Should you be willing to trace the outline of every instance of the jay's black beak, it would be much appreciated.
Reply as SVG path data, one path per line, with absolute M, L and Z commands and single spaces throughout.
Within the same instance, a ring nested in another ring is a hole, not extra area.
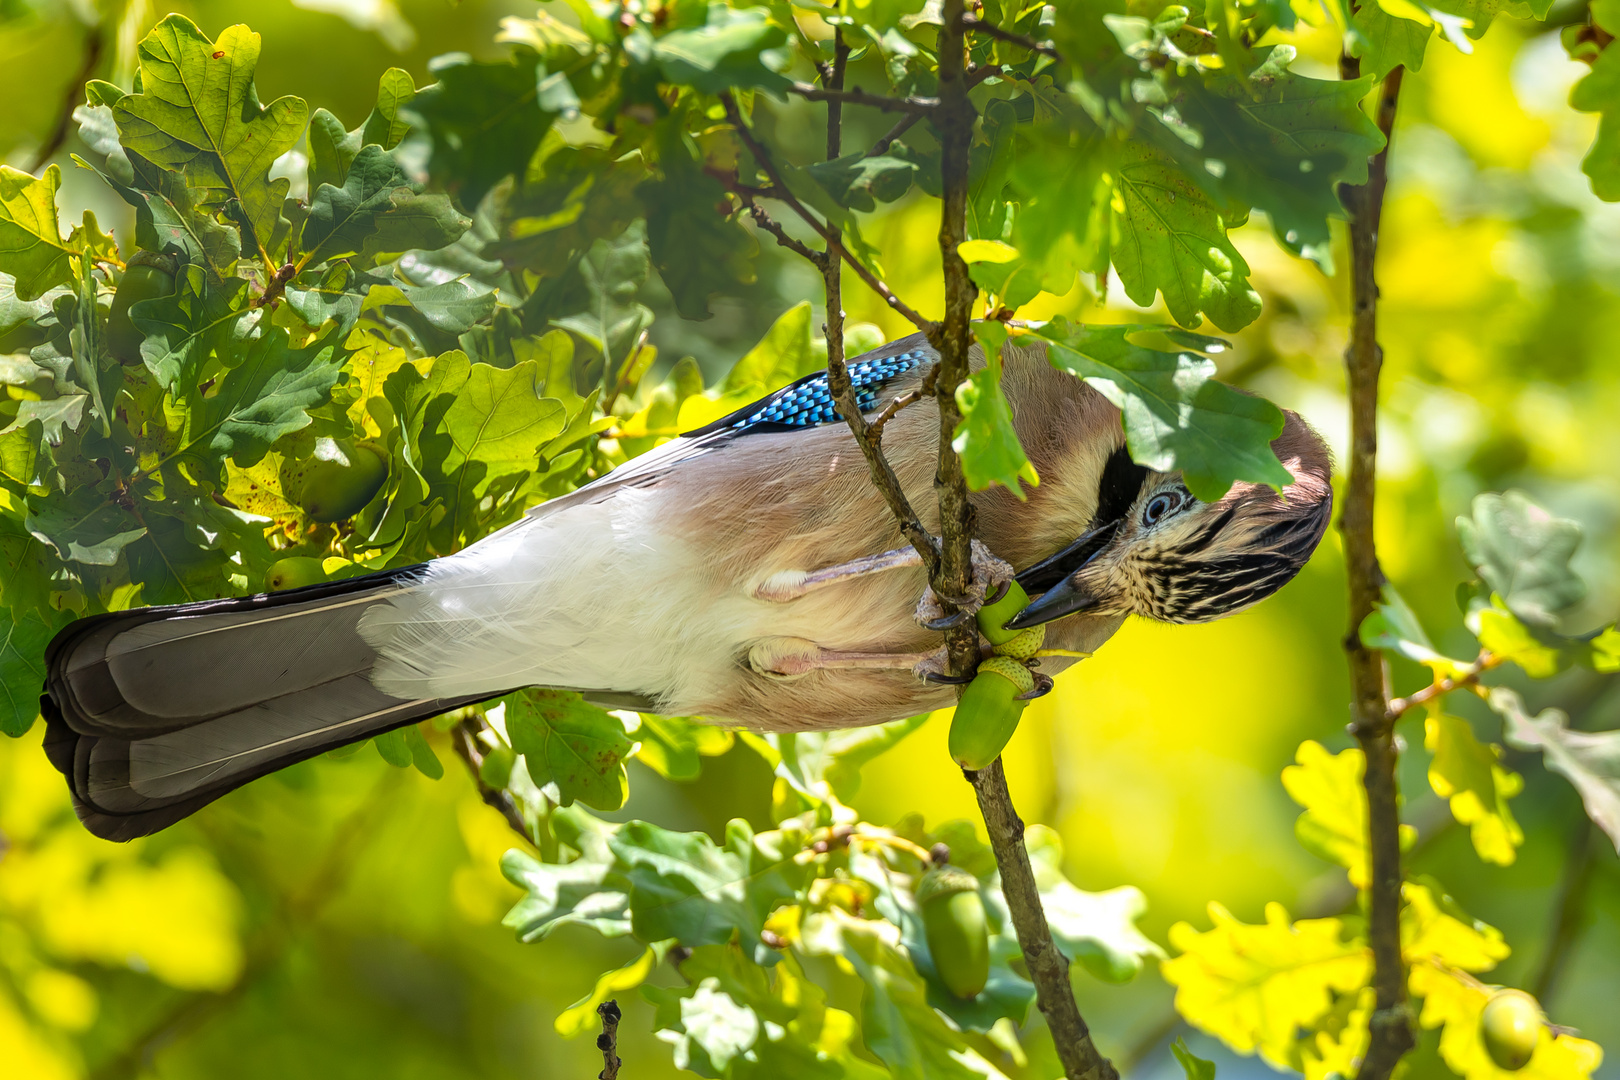
M 1010 630 L 1020 630 L 1043 624 L 1068 615 L 1085 611 L 1098 605 L 1099 599 L 1079 589 L 1073 582 L 1072 578 L 1065 578 L 1005 623 L 1004 628 Z
M 1017 575 L 1017 579 L 1027 592 L 1043 592 L 1041 596 L 1004 624 L 1004 629 L 1019 630 L 1042 624 L 1064 616 L 1088 610 L 1098 604 L 1098 599 L 1080 590 L 1073 582 L 1073 575 L 1101 552 L 1118 532 L 1120 520 L 1116 519 L 1086 533 L 1068 547 Z

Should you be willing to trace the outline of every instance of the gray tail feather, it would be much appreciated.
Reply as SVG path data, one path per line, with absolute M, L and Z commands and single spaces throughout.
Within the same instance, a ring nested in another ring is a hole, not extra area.
M 68 781 L 79 818 L 95 836 L 122 841 L 157 832 L 253 779 L 300 761 L 467 703 L 463 701 L 398 699 L 375 689 L 368 676 L 377 656 L 356 630 L 362 613 L 413 582 L 421 567 L 410 567 L 272 594 L 112 613 L 79 620 L 60 632 L 46 650 L 47 679 L 41 708 L 47 722 L 46 753 Z

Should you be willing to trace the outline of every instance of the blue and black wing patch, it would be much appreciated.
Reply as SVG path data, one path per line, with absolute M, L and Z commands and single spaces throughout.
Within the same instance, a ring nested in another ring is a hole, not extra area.
M 821 371 L 804 377 L 763 398 L 703 427 L 684 434 L 688 437 L 729 432 L 736 434 L 794 431 L 843 420 L 829 389 L 826 371 Z M 919 349 L 888 356 L 856 359 L 847 366 L 859 408 L 864 413 L 874 409 L 887 386 L 927 361 L 927 354 Z

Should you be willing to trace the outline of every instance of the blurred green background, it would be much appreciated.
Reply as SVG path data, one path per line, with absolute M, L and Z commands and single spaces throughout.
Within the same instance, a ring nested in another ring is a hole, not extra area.
M 576 930 L 524 947 L 498 921 L 517 893 L 496 869 L 513 836 L 456 766 L 439 782 L 388 767 L 373 752 L 306 763 L 236 793 L 162 835 L 121 847 L 91 838 L 74 821 L 64 784 L 39 751 L 40 730 L 0 744 L 0 1073 L 8 1077 L 591 1077 L 601 1065 L 591 1036 L 562 1040 L 552 1019 L 640 947 Z M 1451 597 L 1465 575 L 1452 521 L 1479 491 L 1518 487 L 1588 530 L 1577 564 L 1593 587 L 1580 624 L 1595 626 L 1620 610 L 1620 365 L 1610 353 L 1620 318 L 1620 208 L 1596 200 L 1578 166 L 1597 120 L 1567 109 L 1568 86 L 1587 69 L 1567 59 L 1556 35 L 1501 17 L 1469 57 L 1438 41 L 1401 102 L 1380 256 L 1385 366 L 1378 539 L 1385 568 L 1447 652 L 1473 654 Z M 1238 617 L 1196 628 L 1134 623 L 1030 710 L 1006 757 L 1021 812 L 1061 830 L 1075 880 L 1091 890 L 1135 883 L 1151 902 L 1145 927 L 1159 942 L 1178 919 L 1205 928 L 1211 899 L 1251 922 L 1275 899 L 1296 915 L 1338 913 L 1350 899 L 1343 875 L 1300 849 L 1279 774 L 1303 739 L 1347 746 L 1341 546 L 1332 532 L 1303 574 L 1274 599 Z M 187 13 L 211 34 L 240 21 L 264 34 L 260 97 L 295 93 L 353 123 L 367 112 L 382 68 L 401 65 L 425 85 L 429 57 L 449 50 L 491 55 L 502 16 L 533 14 L 531 0 L 265 0 L 246 2 L 0 0 L 0 160 L 37 169 L 71 88 L 88 74 L 127 79 L 129 43 L 169 9 Z M 1486 867 L 1426 784 L 1421 719 L 1403 721 L 1405 815 L 1421 832 L 1411 867 L 1438 876 L 1472 913 L 1503 930 L 1515 953 L 1492 978 L 1537 990 L 1552 1015 L 1610 1050 L 1599 1077 L 1620 1078 L 1620 858 L 1584 818 L 1574 792 L 1533 758 L 1509 752 L 1527 787 L 1512 805 L 1528 836 L 1514 866 Z M 1267 307 L 1221 359 L 1223 375 L 1304 414 L 1344 456 L 1345 283 L 1286 255 L 1258 222 L 1235 234 Z M 655 277 L 643 299 L 660 314 L 653 336 L 666 360 L 690 353 L 715 378 L 791 304 L 820 293 L 815 274 L 770 248 L 749 296 L 719 303 L 713 321 L 681 323 Z M 770 769 L 741 743 L 689 784 L 673 784 L 632 762 L 630 803 L 614 816 L 718 833 L 731 816 L 769 827 Z M 867 768 L 857 806 L 869 820 L 975 818 L 972 794 L 943 751 L 947 718 L 942 716 Z M 1137 1078 L 1161 1075 L 1176 1025 L 1169 987 L 1153 972 L 1125 987 L 1103 986 L 1076 969 L 1076 989 L 1103 1048 Z M 940 310 L 934 203 L 890 206 L 869 225 L 895 290 L 930 315 Z M 1620 692 L 1586 672 L 1522 688 L 1531 706 L 1565 707 L 1577 728 L 1620 728 Z M 673 1076 L 669 1048 L 651 1036 L 651 1009 L 630 993 L 619 1047 L 630 1077 Z M 1108 319 L 1136 313 L 1120 292 L 1089 281 L 1026 312 Z M 86 206 L 123 228 L 123 211 L 65 157 L 78 145 L 70 133 L 53 154 L 65 166 L 64 215 Z M 1293 36 L 1310 74 L 1330 75 L 1338 38 L 1303 27 Z M 850 317 L 896 336 L 908 330 L 856 286 L 846 291 Z M 789 105 L 770 117 L 781 137 L 820 140 L 819 124 Z M 1231 1076 L 1270 1071 L 1194 1036 L 1190 1042 Z M 1430 1035 L 1409 1061 L 1410 1076 L 1444 1077 Z M 1482 737 L 1499 740 L 1498 721 L 1458 700 Z M 1396 667 L 1397 692 L 1427 681 L 1417 668 Z

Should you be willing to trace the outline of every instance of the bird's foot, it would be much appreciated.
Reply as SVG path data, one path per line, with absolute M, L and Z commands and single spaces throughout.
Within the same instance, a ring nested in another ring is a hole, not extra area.
M 997 557 L 980 541 L 971 541 L 971 563 L 974 575 L 966 596 L 942 598 L 931 586 L 926 588 L 916 608 L 915 619 L 924 629 L 940 632 L 962 625 L 975 617 L 981 607 L 1000 598 L 1015 578 L 1015 572 L 1011 565 Z M 952 610 L 946 612 L 947 603 Z
M 961 676 L 948 674 L 949 662 L 947 650 L 942 646 L 927 654 L 913 666 L 912 671 L 921 681 L 941 685 L 964 685 L 972 680 L 973 674 Z

